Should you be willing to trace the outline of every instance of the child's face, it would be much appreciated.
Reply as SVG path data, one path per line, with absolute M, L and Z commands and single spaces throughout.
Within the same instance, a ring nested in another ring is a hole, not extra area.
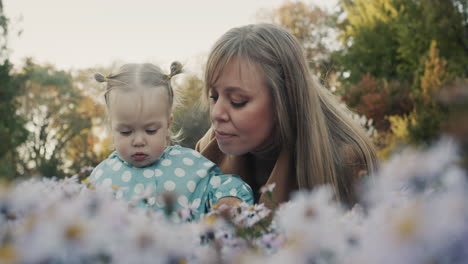
M 169 113 L 168 96 L 163 93 L 159 93 L 155 96 L 139 94 L 135 92 L 127 93 L 115 92 L 110 113 L 111 126 L 114 145 L 119 156 L 124 160 L 135 167 L 144 167 L 152 164 L 160 158 L 165 148 L 168 131 L 172 118 Z

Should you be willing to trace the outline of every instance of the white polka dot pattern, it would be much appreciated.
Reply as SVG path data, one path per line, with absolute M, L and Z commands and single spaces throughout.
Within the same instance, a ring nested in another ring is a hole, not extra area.
M 192 208 L 199 208 L 201 201 L 201 199 L 199 198 L 197 198 L 193 200 L 192 204 Z
M 221 178 L 219 176 L 215 176 L 210 180 L 210 184 L 215 188 L 219 187 L 219 186 L 221 182 Z
M 182 195 L 177 198 L 179 199 L 177 199 L 179 204 L 183 207 L 187 208 L 188 206 L 188 200 L 186 196 Z
M 245 197 L 251 193 L 250 187 L 234 176 L 226 175 L 218 175 L 219 171 L 214 163 L 205 158 L 197 151 L 177 146 L 167 148 L 157 163 L 144 168 L 137 168 L 130 165 L 119 158 L 117 153 L 113 153 L 108 159 L 99 165 L 93 173 L 92 182 L 94 181 L 98 184 L 109 186 L 119 185 L 115 193 L 116 198 L 121 199 L 129 199 L 134 195 L 140 196 L 148 192 L 148 188 L 153 187 L 152 192 L 158 194 L 156 197 L 150 196 L 146 199 L 146 203 L 139 203 L 140 206 L 152 207 L 155 209 L 161 209 L 166 206 L 163 193 L 172 192 L 177 195 L 175 198 L 175 210 L 184 207 L 186 208 L 199 209 L 194 211 L 194 217 L 198 218 L 200 214 L 205 213 L 206 205 L 215 203 L 216 201 L 224 196 Z
M 205 170 L 199 170 L 195 173 L 200 177 L 202 178 L 206 177 L 207 173 L 207 171 Z
M 172 161 L 168 159 L 163 159 L 165 160 L 161 161 L 161 165 L 164 166 L 170 166 L 172 163 Z
M 194 163 L 194 161 L 193 160 L 188 158 L 184 158 L 183 161 L 184 164 L 188 166 L 192 166 Z
M 180 168 L 176 168 L 174 171 L 174 174 L 179 177 L 183 177 L 185 176 L 185 172 L 184 170 Z
M 157 196 L 156 200 L 156 204 L 160 207 L 164 207 L 165 205 L 164 199 L 163 196 L 159 195 L 160 196 Z
M 237 190 L 233 188 L 233 189 L 230 190 L 229 194 L 232 196 L 236 196 L 237 194 Z
M 174 149 L 175 150 L 172 150 L 168 153 L 171 155 L 178 155 L 182 153 L 178 150 Z
M 155 177 L 159 177 L 163 175 L 163 171 L 159 169 L 155 169 Z
M 187 185 L 187 189 L 191 192 L 194 192 L 196 185 L 197 184 L 193 181 L 188 181 L 186 187 Z
M 102 169 L 98 169 L 95 174 L 95 176 L 94 174 L 95 179 L 99 179 L 102 175 L 103 174 L 103 170 Z
M 228 184 L 232 182 L 232 178 L 228 178 L 223 184 L 223 185 Z
M 131 180 L 132 176 L 131 172 L 130 171 L 126 171 L 122 174 L 122 178 L 121 178 L 123 182 L 129 182 Z
M 154 171 L 152 170 L 147 169 L 143 171 L 143 173 L 144 177 L 149 178 L 153 177 L 154 173 Z
M 193 149 L 191 153 L 193 153 L 191 154 L 198 158 L 202 157 L 200 156 L 202 155 L 198 152 L 194 150 Z
M 141 194 L 142 193 L 144 189 L 144 185 L 142 184 L 136 184 L 134 188 L 134 192 L 137 194 Z
M 170 191 L 176 190 L 175 189 L 176 185 L 175 184 L 173 181 L 166 181 L 164 184 L 164 186 L 165 190 Z
M 102 181 L 102 185 L 105 186 L 110 187 L 112 184 L 112 180 L 111 178 L 107 178 Z
M 121 166 L 122 168 L 122 163 L 118 162 L 120 163 L 115 163 L 112 167 L 113 170 L 116 171 L 120 170 Z
M 150 205 L 154 205 L 155 203 L 155 197 L 151 197 L 149 198 L 148 199 L 148 204 Z

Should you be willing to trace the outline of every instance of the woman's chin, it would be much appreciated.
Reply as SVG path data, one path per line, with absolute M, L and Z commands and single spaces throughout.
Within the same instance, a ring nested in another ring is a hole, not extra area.
M 218 142 L 218 146 L 219 148 L 224 154 L 237 156 L 242 155 L 248 152 L 237 145 L 237 146 L 230 144 L 225 144 Z

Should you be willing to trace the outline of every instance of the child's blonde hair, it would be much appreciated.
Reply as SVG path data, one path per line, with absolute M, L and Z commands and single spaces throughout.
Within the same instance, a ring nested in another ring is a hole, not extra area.
M 106 76 L 100 73 L 95 73 L 94 78 L 99 82 L 103 82 L 107 83 L 104 97 L 108 114 L 108 118 L 110 118 L 109 112 L 111 111 L 111 100 L 110 94 L 115 90 L 129 92 L 140 90 L 141 92 L 163 88 L 166 90 L 168 97 L 168 114 L 171 114 L 173 108 L 178 105 L 171 82 L 172 77 L 182 72 L 183 66 L 180 62 L 175 61 L 171 65 L 169 74 L 164 74 L 160 67 L 150 63 L 136 64 L 126 64 L 121 67 L 120 68 L 117 73 Z M 170 131 L 168 140 L 172 142 L 176 141 L 180 134 Z

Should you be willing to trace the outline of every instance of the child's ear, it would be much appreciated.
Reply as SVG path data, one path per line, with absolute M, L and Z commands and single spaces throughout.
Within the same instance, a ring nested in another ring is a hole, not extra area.
M 170 128 L 172 124 L 173 118 L 173 117 L 171 114 L 168 119 L 168 122 L 167 127 Z

